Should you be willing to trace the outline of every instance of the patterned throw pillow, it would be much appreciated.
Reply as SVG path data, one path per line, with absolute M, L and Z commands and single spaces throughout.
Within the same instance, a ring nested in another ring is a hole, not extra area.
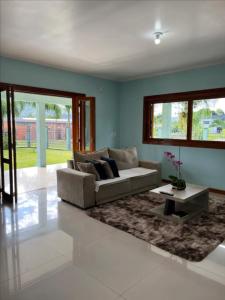
M 79 162 L 84 162 L 94 160 L 98 160 L 102 157 L 100 156 L 109 157 L 108 150 L 108 148 L 103 148 L 103 149 L 93 152 L 84 153 L 78 152 L 74 152 L 74 163 L 75 169 L 78 169 L 77 164 Z
M 87 163 L 81 162 L 76 162 L 78 170 L 82 172 L 91 174 L 95 175 L 95 180 L 97 181 L 101 180 L 99 173 L 96 170 L 96 169 L 92 163 L 88 162 Z

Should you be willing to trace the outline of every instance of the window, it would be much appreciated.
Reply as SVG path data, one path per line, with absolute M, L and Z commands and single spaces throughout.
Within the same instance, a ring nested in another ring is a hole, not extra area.
M 144 97 L 143 139 L 144 144 L 145 143 L 175 145 L 198 147 L 220 148 L 225 149 L 225 88 L 218 89 L 192 92 L 180 93 L 155 96 L 150 96 Z
M 181 139 L 186 139 L 187 135 L 187 122 L 188 102 L 186 101 L 184 102 L 162 103 L 153 104 L 153 138 L 160 138 Z
M 192 135 L 192 140 L 215 141 L 221 141 L 225 142 L 225 98 L 218 98 L 220 99 L 198 100 L 193 101 Z

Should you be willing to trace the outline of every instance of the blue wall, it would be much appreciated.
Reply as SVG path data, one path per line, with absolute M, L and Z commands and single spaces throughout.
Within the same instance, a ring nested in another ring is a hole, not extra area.
M 98 149 L 107 146 L 115 147 L 119 145 L 119 137 L 118 133 L 119 127 L 119 117 L 118 113 L 119 105 L 119 88 L 118 83 L 111 81 L 83 75 L 78 75 L 72 72 L 65 71 L 16 60 L 0 57 L 0 82 L 4 82 L 24 85 L 54 89 L 76 92 L 84 93 L 88 96 L 96 96 L 96 128 L 97 132 L 96 139 L 96 148 Z
M 78 74 L 16 60 L 0 57 L 0 81 L 6 82 L 48 88 L 85 93 L 96 97 L 96 145 L 98 149 L 105 146 L 114 147 L 123 147 L 135 145 L 138 147 L 139 154 L 142 159 L 149 159 L 163 161 L 163 178 L 166 178 L 171 173 L 169 165 L 163 159 L 163 151 L 172 151 L 178 154 L 178 147 L 173 147 L 142 144 L 143 97 L 147 95 L 153 95 L 221 87 L 225 87 L 225 64 L 159 76 L 146 79 L 132 81 L 121 83 Z M 194 148 L 189 148 L 181 147 L 181 158 L 184 162 L 183 172 L 184 176 L 187 181 L 210 186 L 216 188 L 225 190 L 225 150 Z
M 178 147 L 173 147 L 154 145 L 146 145 L 142 144 L 143 99 L 144 96 L 196 90 L 225 87 L 225 64 L 210 67 L 158 76 L 146 79 L 125 82 L 120 85 L 120 146 L 123 147 L 135 145 L 138 147 L 140 157 L 143 159 L 149 159 L 163 161 L 163 178 L 167 178 L 171 172 L 171 168 L 163 158 L 163 151 L 171 151 L 178 154 Z M 225 190 L 225 150 L 195 148 L 181 147 L 181 158 L 184 163 L 183 170 L 184 178 L 188 181 L 193 183 L 206 185 L 211 187 Z

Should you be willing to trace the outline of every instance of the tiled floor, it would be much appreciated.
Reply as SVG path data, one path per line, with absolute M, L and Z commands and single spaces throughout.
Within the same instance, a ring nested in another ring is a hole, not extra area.
M 31 191 L 56 185 L 56 171 L 57 169 L 61 169 L 66 167 L 66 163 L 61 163 L 63 164 L 59 164 L 47 165 L 48 166 L 42 168 L 38 167 L 33 167 L 18 169 L 17 172 L 17 179 L 18 193 L 22 193 Z M 6 174 L 6 191 L 9 191 L 9 175 L 7 171 Z
M 173 256 L 130 235 L 90 218 L 82 211 L 68 204 L 62 202 L 57 198 L 55 186 L 50 188 L 19 194 L 18 208 L 14 211 L 9 207 L 2 207 L 0 218 L 1 229 L 0 234 L 0 299 L 5 300 L 9 299 L 32 300 L 40 299 L 45 300 L 120 300 L 124 299 L 131 300 L 164 300 L 184 300 L 188 299 L 225 300 L 225 243 L 221 245 L 203 261 L 199 263 L 191 263 Z

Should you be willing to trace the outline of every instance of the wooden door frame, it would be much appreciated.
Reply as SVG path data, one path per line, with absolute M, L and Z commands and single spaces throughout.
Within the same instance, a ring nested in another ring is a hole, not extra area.
M 18 92 L 25 93 L 42 95 L 69 98 L 72 100 L 72 116 L 73 114 L 72 121 L 72 133 L 73 147 L 73 151 L 77 151 L 75 150 L 79 148 L 76 141 L 77 141 L 78 132 L 77 129 L 76 119 L 78 115 L 77 101 L 78 97 L 85 97 L 86 95 L 82 93 L 64 91 L 60 90 L 49 89 L 45 88 L 28 86 L 15 84 L 7 83 L 0 82 L 0 89 L 3 88 L 3 89 L 9 87 L 14 89 L 14 92 Z
M 36 94 L 50 96 L 55 96 L 68 98 L 72 98 L 78 96 L 85 96 L 85 94 L 81 93 L 67 91 L 51 89 L 39 87 L 35 87 L 22 85 L 7 83 L 0 82 L 0 88 L 13 87 L 14 91 L 14 92 L 18 92 Z
M 79 99 L 90 101 L 91 110 L 90 121 L 90 130 L 91 136 L 90 147 L 90 151 L 95 151 L 95 142 L 96 138 L 95 129 L 96 131 L 95 122 L 95 114 L 96 110 L 95 105 L 95 97 L 86 97 L 86 94 L 74 92 L 58 90 L 50 89 L 39 87 L 34 87 L 30 86 L 7 83 L 0 82 L 0 88 L 5 88 L 10 87 L 16 92 L 35 94 L 41 95 L 52 96 L 63 97 L 72 99 L 72 137 L 73 151 L 82 151 L 84 147 L 81 147 L 80 135 L 79 131 L 81 127 L 77 119 L 79 112 Z
M 85 111 L 85 103 L 86 101 L 90 101 L 90 152 L 95 151 L 96 135 L 96 123 L 95 118 L 96 110 L 95 101 L 95 97 L 77 96 L 76 99 L 74 107 L 74 112 L 72 113 L 78 116 L 80 112 L 80 122 L 76 122 L 75 126 L 73 128 L 73 135 L 75 138 L 73 141 L 73 147 L 74 151 L 77 151 L 86 152 L 85 145 L 85 120 L 86 116 Z

